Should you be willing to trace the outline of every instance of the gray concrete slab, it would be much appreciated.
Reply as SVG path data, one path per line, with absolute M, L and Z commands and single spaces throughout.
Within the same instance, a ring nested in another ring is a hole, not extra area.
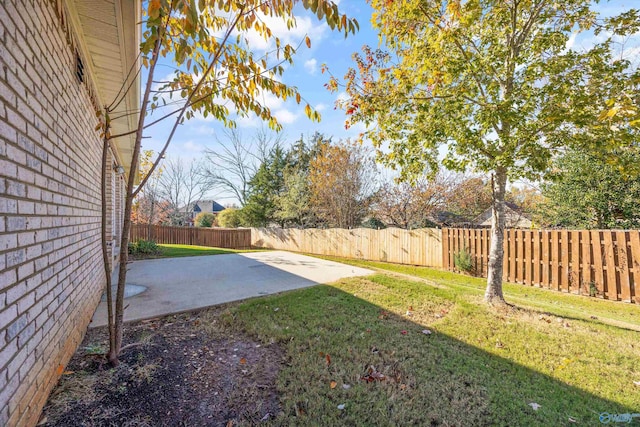
M 125 300 L 125 321 L 141 320 L 210 306 L 228 302 L 336 281 L 342 278 L 368 275 L 373 272 L 370 270 L 283 251 L 269 251 L 248 253 L 135 261 L 128 265 L 127 284 L 147 287 L 145 291 Z M 91 327 L 105 326 L 107 322 L 106 302 L 101 301 L 92 319 Z

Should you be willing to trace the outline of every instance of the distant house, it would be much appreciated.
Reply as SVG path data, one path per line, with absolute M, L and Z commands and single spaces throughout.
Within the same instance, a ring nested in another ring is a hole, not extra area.
M 193 225 L 194 220 L 196 216 L 202 212 L 207 212 L 212 213 L 216 216 L 222 211 L 226 208 L 220 204 L 213 200 L 199 200 L 201 201 L 194 202 L 189 205 L 186 210 L 188 216 L 187 221 L 189 225 Z
M 523 212 L 522 208 L 511 202 L 505 202 L 505 213 L 506 217 L 505 224 L 505 228 L 532 228 L 532 220 Z M 484 227 L 491 227 L 492 208 L 489 208 L 473 220 L 473 226 Z
M 447 211 L 438 211 L 429 216 L 429 220 L 438 227 L 464 227 L 470 225 L 470 220 L 460 215 Z

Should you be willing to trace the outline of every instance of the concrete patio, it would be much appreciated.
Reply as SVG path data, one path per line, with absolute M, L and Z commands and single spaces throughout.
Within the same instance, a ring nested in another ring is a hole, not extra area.
M 128 265 L 127 284 L 143 287 L 143 292 L 125 299 L 125 321 L 134 321 L 197 309 L 233 301 L 307 287 L 323 283 L 329 283 L 344 278 L 372 274 L 370 270 L 283 251 L 271 251 L 249 253 L 133 261 Z M 102 301 L 95 312 L 90 327 L 104 326 L 107 322 L 106 302 Z

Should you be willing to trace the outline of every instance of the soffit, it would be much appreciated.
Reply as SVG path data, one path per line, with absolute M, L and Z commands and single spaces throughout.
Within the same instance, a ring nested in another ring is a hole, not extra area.
M 127 133 L 137 127 L 140 93 L 140 81 L 136 74 L 139 64 L 138 56 L 140 40 L 141 0 L 70 0 L 70 11 L 79 35 L 81 47 L 86 62 L 85 67 L 89 69 L 100 102 L 104 105 L 110 105 L 115 102 L 117 106 L 111 114 L 112 120 L 112 135 Z M 114 143 L 120 163 L 124 166 L 128 174 L 130 169 L 135 134 L 115 139 Z

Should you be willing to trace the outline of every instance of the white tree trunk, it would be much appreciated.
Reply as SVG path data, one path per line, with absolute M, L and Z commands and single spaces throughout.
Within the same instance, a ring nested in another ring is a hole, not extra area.
M 490 248 L 488 266 L 487 286 L 485 294 L 485 301 L 492 303 L 505 303 L 502 288 L 503 262 L 504 252 L 503 248 L 505 221 L 505 199 L 507 175 L 505 168 L 498 168 L 492 176 L 492 190 L 493 194 L 492 201 L 493 205 L 492 212 L 491 233 Z

